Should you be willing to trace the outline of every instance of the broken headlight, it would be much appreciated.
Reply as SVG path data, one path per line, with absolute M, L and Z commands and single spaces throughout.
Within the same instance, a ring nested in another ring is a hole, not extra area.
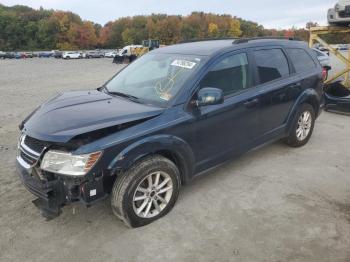
M 41 163 L 41 169 L 46 171 L 60 174 L 64 175 L 77 176 L 84 176 L 95 164 L 101 156 L 102 152 L 95 152 L 90 154 L 78 155 L 74 155 L 70 153 L 65 152 L 61 151 L 51 150 L 45 154 Z

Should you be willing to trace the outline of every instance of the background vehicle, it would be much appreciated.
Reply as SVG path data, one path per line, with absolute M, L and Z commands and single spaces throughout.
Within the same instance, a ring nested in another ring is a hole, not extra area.
M 335 7 L 328 10 L 328 21 L 330 25 L 349 25 L 350 23 L 350 0 L 339 0 L 335 6 Z
M 71 51 L 67 51 L 69 52 L 65 52 L 62 54 L 62 58 L 65 59 L 77 59 L 81 58 L 81 54 L 79 52 Z
M 3 59 L 14 59 L 15 57 L 15 53 L 13 52 L 7 52 L 3 55 Z
M 319 61 L 323 68 L 326 69 L 326 73 L 325 78 L 326 80 L 328 77 L 328 72 L 332 69 L 331 62 L 330 58 L 328 54 L 319 50 L 315 48 L 313 50 Z
M 2 51 L 0 51 L 0 59 L 4 59 L 4 57 L 6 53 Z
M 315 54 L 303 42 L 271 39 L 240 39 L 208 41 L 175 45 L 153 51 L 141 57 L 120 72 L 98 90 L 69 92 L 53 98 L 28 116 L 20 126 L 21 132 L 17 165 L 22 181 L 30 191 L 39 197 L 34 202 L 49 219 L 60 214 L 61 207 L 77 200 L 89 205 L 110 195 L 113 213 L 128 225 L 134 227 L 146 225 L 167 214 L 174 207 L 181 186 L 206 171 L 228 160 L 267 143 L 283 139 L 286 144 L 293 147 L 303 147 L 311 137 L 316 119 L 320 113 L 323 102 L 323 89 L 322 68 Z
M 53 57 L 59 59 L 57 58 L 62 58 L 63 52 L 61 51 L 56 51 L 58 50 L 54 51 Z
M 100 58 L 104 57 L 104 55 L 101 51 L 95 50 L 93 51 L 87 51 L 86 54 L 86 58 Z
M 23 54 L 25 58 L 33 58 L 34 56 L 33 52 L 24 52 Z
M 112 52 L 107 52 L 103 55 L 108 58 L 113 58 L 119 53 L 116 51 L 110 51 Z
M 53 56 L 53 53 L 51 52 L 40 52 L 38 55 L 39 58 L 48 58 Z
M 346 44 L 341 44 L 339 45 L 338 46 L 338 50 L 345 51 L 349 49 L 349 46 Z
M 141 56 L 145 54 L 150 51 L 151 51 L 160 47 L 160 41 L 158 40 L 154 40 L 150 39 L 148 40 L 144 40 L 142 41 L 142 45 L 132 45 L 124 47 L 114 58 L 113 63 L 121 63 L 125 61 L 130 62 L 134 61 L 136 58 Z

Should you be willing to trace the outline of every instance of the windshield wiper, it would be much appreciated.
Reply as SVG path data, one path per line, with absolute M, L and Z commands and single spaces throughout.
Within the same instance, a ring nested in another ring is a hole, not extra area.
M 138 102 L 140 103 L 139 98 L 135 96 L 127 94 L 121 92 L 113 91 L 108 91 L 106 90 L 108 93 L 109 94 L 122 97 L 126 98 L 133 101 Z

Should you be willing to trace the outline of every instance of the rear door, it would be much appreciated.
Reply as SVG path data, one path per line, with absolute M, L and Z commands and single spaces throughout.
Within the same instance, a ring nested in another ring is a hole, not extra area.
M 274 47 L 256 48 L 251 51 L 255 61 L 255 74 L 256 78 L 259 103 L 261 125 L 260 126 L 260 142 L 262 143 L 266 141 L 280 136 L 285 132 L 284 127 L 290 111 L 293 105 L 301 92 L 301 84 L 300 79 L 297 74 L 293 74 L 293 68 L 289 61 L 285 52 L 282 47 L 276 46 L 272 46 Z

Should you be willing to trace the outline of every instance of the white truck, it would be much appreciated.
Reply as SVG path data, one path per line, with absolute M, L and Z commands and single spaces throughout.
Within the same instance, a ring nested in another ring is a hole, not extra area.
M 346 26 L 350 24 L 350 0 L 339 0 L 336 5 L 332 8 L 328 10 L 328 23 L 331 25 L 339 25 Z

